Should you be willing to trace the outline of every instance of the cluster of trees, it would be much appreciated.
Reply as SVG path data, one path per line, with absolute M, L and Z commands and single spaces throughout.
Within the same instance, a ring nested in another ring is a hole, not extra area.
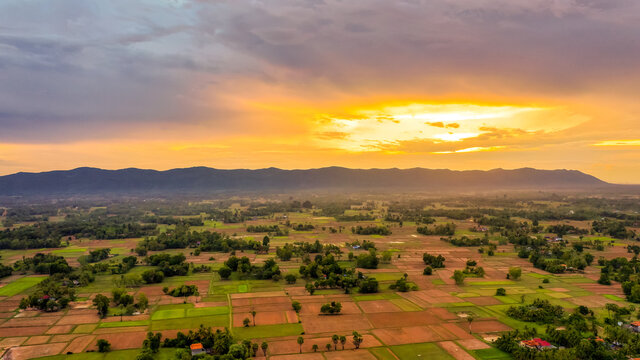
M 372 250 L 370 249 L 377 250 L 375 245 L 376 244 L 371 241 L 367 240 L 363 240 L 361 241 L 356 239 L 352 242 L 351 243 L 347 242 L 344 244 L 348 247 L 355 248 L 359 248 L 365 250 Z
M 16 271 L 23 272 L 32 271 L 38 274 L 47 274 L 51 275 L 56 274 L 69 274 L 73 269 L 68 264 L 64 257 L 51 254 L 36 253 L 34 256 L 29 258 L 25 257 L 21 260 L 16 261 L 13 266 Z
M 177 297 L 181 297 L 198 296 L 199 294 L 198 287 L 195 285 L 182 285 L 173 289 L 169 289 L 168 287 L 163 287 L 163 293 L 170 296 Z
M 467 260 L 466 265 L 465 269 L 461 272 L 463 272 L 465 276 L 480 277 L 484 277 L 485 273 L 485 272 L 482 266 L 477 266 L 477 262 L 474 260 Z
M 420 234 L 429 236 L 433 235 L 444 236 L 451 236 L 455 235 L 456 225 L 453 223 L 447 223 L 445 224 L 436 225 L 432 227 L 426 226 L 421 226 L 417 227 L 416 231 Z
M 291 227 L 293 230 L 298 231 L 310 231 L 315 229 L 315 226 L 311 224 L 292 224 Z
M 437 256 L 426 253 L 423 253 L 423 262 L 427 265 L 433 268 L 444 268 L 445 257 L 441 255 L 437 255 Z
M 101 248 L 103 249 L 99 249 L 91 251 L 90 251 L 89 255 L 82 256 L 77 260 L 81 263 L 95 263 L 108 258 L 110 254 L 111 249 L 109 248 Z
M 565 316 L 565 312 L 562 306 L 551 304 L 547 299 L 534 299 L 533 303 L 509 307 L 506 313 L 509 316 L 516 319 L 527 322 L 534 322 L 546 324 L 553 324 L 561 320 Z
M 553 246 L 534 249 L 529 253 L 529 261 L 537 268 L 553 273 L 562 273 L 570 269 L 579 270 L 583 270 L 594 261 L 594 255 L 587 253 L 582 253 L 574 249 L 568 249 L 562 244 L 554 244 Z
M 137 311 L 144 312 L 148 306 L 148 299 L 144 293 L 140 293 L 137 298 L 138 302 L 136 304 L 134 297 L 127 293 L 126 289 L 120 288 L 112 289 L 112 297 L 114 305 L 120 309 L 119 313 L 122 322 L 122 315 L 130 315 Z M 93 304 L 96 308 L 100 317 L 103 318 L 107 316 L 112 302 L 106 295 L 98 294 L 93 298 Z
M 279 280 L 281 276 L 281 272 L 278 265 L 273 258 L 270 258 L 265 261 L 262 266 L 252 265 L 247 257 L 238 258 L 235 256 L 231 256 L 218 271 L 219 274 L 222 279 L 227 279 L 231 276 L 233 272 L 238 272 L 242 275 L 258 279 L 270 279 Z
M 210 251 L 229 252 L 235 250 L 250 250 L 263 251 L 263 245 L 261 242 L 239 238 L 232 238 L 225 234 L 216 232 L 204 231 L 199 232 L 195 231 L 189 231 L 189 226 L 185 224 L 178 224 L 174 229 L 162 233 L 155 237 L 145 237 L 138 245 L 135 250 L 138 255 L 145 256 L 148 251 L 158 251 L 166 249 L 196 248 L 201 251 Z
M 119 239 L 141 237 L 156 234 L 156 226 L 152 224 L 141 224 L 137 222 L 132 222 L 129 217 L 87 214 L 70 216 L 59 222 L 46 222 L 42 221 L 35 224 L 17 227 L 0 231 L 0 249 L 23 249 L 60 247 L 62 239 L 71 237 L 101 239 Z
M 178 332 L 175 338 L 165 338 L 161 346 L 167 348 L 176 348 L 181 349 L 176 353 L 176 358 L 183 359 L 190 358 L 190 353 L 189 349 L 190 345 L 197 343 L 201 343 L 205 349 L 209 349 L 212 355 L 202 355 L 197 358 L 206 360 L 213 359 L 244 359 L 256 356 L 260 348 L 265 356 L 269 345 L 265 341 L 260 345 L 247 340 L 237 343 L 228 329 L 212 331 L 211 327 L 200 326 L 196 331 L 191 330 L 187 333 Z
M 380 261 L 375 250 L 371 249 L 368 253 L 363 253 L 358 255 L 356 259 L 356 267 L 360 268 L 371 269 L 376 269 Z
M 584 235 L 590 232 L 586 229 L 581 229 L 571 225 L 565 224 L 558 224 L 554 225 L 547 226 L 546 232 L 554 234 L 561 238 L 567 234 Z
M 70 302 L 75 300 L 76 294 L 74 287 L 70 281 L 61 274 L 56 274 L 48 277 L 37 285 L 35 291 L 27 297 L 21 299 L 19 309 L 36 308 L 42 311 L 53 312 L 66 308 Z
M 280 226 L 276 225 L 249 225 L 246 229 L 247 232 L 254 233 L 268 233 L 274 236 L 288 236 L 289 230 L 285 228 L 283 230 Z
M 288 261 L 294 256 L 303 256 L 306 254 L 318 253 L 333 254 L 340 256 L 342 252 L 338 246 L 331 244 L 322 245 L 318 240 L 312 243 L 308 242 L 296 242 L 292 244 L 287 243 L 282 247 L 276 247 L 276 256 L 283 261 Z
M 408 281 L 407 282 L 408 274 L 405 273 L 401 278 L 394 283 L 389 286 L 390 289 L 395 290 L 402 292 L 414 291 L 418 290 L 418 289 L 417 285 L 413 284 Z
M 322 305 L 320 310 L 322 314 L 324 314 L 335 315 L 340 313 L 342 308 L 342 304 L 339 302 L 331 301 L 333 302 L 327 303 Z
M 602 220 L 594 220 L 592 223 L 592 230 L 597 233 L 608 235 L 614 238 L 621 239 L 631 238 L 635 236 L 634 232 L 630 230 L 627 230 L 623 223 L 619 221 L 608 219 Z
M 351 230 L 353 234 L 364 235 L 381 235 L 385 236 L 393 234 L 392 233 L 388 226 L 381 225 L 374 226 L 372 225 L 368 225 L 365 227 L 358 225 L 359 226 L 352 227 Z
M 133 256 L 122 257 L 120 261 L 114 261 L 98 263 L 95 264 L 83 265 L 82 270 L 90 271 L 94 274 L 100 273 L 117 274 L 125 274 L 134 267 L 135 267 L 138 261 L 137 257 Z
M 640 271 L 640 262 L 636 256 L 629 260 L 622 257 L 615 258 L 608 260 L 601 258 L 597 261 L 601 267 L 601 275 L 598 281 L 600 284 L 607 285 L 611 285 L 611 279 L 621 283 L 623 291 L 625 294 L 628 301 L 635 303 L 640 303 L 640 280 L 637 275 Z
M 484 246 L 489 245 L 489 240 L 487 236 L 480 238 L 478 237 L 474 238 L 470 238 L 466 236 L 463 236 L 459 238 L 441 238 L 441 240 L 449 243 L 455 246 L 461 247 Z

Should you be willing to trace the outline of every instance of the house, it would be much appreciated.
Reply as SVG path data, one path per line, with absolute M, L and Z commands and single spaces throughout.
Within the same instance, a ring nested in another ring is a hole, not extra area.
M 191 355 L 193 356 L 201 354 L 203 354 L 206 352 L 202 344 L 200 343 L 190 344 Z
M 524 340 L 520 342 L 520 345 L 524 347 L 541 350 L 551 349 L 556 348 L 548 342 L 543 340 L 539 338 L 533 338 L 535 339 L 528 340 Z
M 640 321 L 633 321 L 635 322 L 631 322 L 628 326 L 623 326 L 634 332 L 639 333 L 640 331 Z

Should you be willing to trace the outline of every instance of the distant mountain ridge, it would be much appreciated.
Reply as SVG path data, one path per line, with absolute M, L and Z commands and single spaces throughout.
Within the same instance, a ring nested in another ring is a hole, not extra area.
M 115 170 L 82 167 L 77 169 L 36 173 L 18 173 L 0 177 L 0 196 L 21 195 L 125 194 L 158 193 L 172 194 L 187 193 L 202 193 L 224 191 L 248 191 L 263 190 L 284 191 L 334 189 L 354 191 L 361 190 L 406 191 L 484 191 L 501 190 L 584 189 L 608 186 L 609 184 L 593 176 L 574 170 L 539 170 L 528 168 L 511 170 L 497 169 L 485 171 L 478 170 L 458 171 L 443 169 L 414 168 L 410 169 L 354 169 L 335 167 L 301 170 L 284 170 L 276 168 L 224 170 L 205 167 L 194 167 L 162 171 L 131 168 Z

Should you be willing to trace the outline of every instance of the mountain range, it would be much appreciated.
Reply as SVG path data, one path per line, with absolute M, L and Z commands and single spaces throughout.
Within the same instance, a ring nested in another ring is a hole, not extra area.
M 574 170 L 541 170 L 525 168 L 511 170 L 497 169 L 485 171 L 477 170 L 457 171 L 445 169 L 414 168 L 410 169 L 354 169 L 334 167 L 300 170 L 285 170 L 276 168 L 224 170 L 205 167 L 182 168 L 162 171 L 131 168 L 114 170 L 84 167 L 70 170 L 30 173 L 21 172 L 0 177 L 0 196 L 102 194 L 181 194 L 208 193 L 224 191 L 275 191 L 332 190 L 357 191 L 363 190 L 396 191 L 422 191 L 426 192 L 445 191 L 546 190 L 581 190 L 607 187 L 611 185 L 593 176 Z

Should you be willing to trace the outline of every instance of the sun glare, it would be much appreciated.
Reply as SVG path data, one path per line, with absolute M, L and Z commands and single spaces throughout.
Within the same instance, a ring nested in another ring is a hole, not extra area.
M 477 137 L 484 132 L 480 128 L 497 127 L 512 127 L 518 123 L 518 117 L 544 109 L 537 107 L 503 106 L 495 106 L 471 104 L 411 104 L 403 106 L 383 106 L 372 109 L 361 109 L 352 111 L 346 116 L 337 116 L 325 115 L 321 116 L 317 129 L 318 141 L 345 150 L 362 152 L 367 151 L 378 151 L 382 147 L 407 141 L 430 141 L 434 143 L 457 142 Z

